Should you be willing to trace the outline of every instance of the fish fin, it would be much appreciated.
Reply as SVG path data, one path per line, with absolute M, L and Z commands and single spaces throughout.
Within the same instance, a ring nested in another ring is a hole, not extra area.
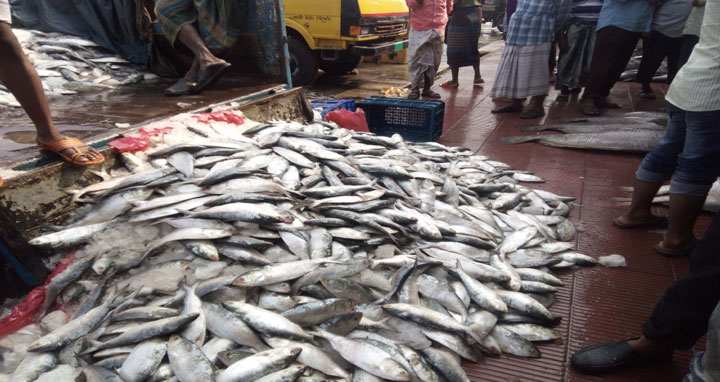
M 523 132 L 535 132 L 544 131 L 548 129 L 547 126 L 543 125 L 522 125 L 520 126 L 516 126 L 516 128 Z
M 578 123 L 587 122 L 591 119 L 587 118 L 560 118 L 553 120 L 554 122 L 561 123 Z
M 542 138 L 542 136 L 538 135 L 534 135 L 530 136 L 503 136 L 499 138 L 500 141 L 505 144 L 516 144 L 528 142 L 532 142 L 538 140 Z

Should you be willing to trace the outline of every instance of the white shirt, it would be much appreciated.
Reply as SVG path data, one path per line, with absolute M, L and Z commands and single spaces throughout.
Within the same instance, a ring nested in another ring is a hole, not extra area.
M 720 0 L 707 0 L 704 19 L 702 24 L 699 43 L 695 47 L 688 61 L 680 70 L 671 85 L 665 100 L 686 111 L 700 112 L 720 110 Z
M 0 22 L 5 22 L 9 24 L 11 23 L 11 13 L 10 9 L 9 2 L 8 0 L 0 0 Z
M 699 0 L 698 2 L 704 6 L 697 7 L 694 5 L 686 24 L 682 34 L 686 35 L 690 35 L 699 36 L 701 27 L 703 20 L 705 0 Z

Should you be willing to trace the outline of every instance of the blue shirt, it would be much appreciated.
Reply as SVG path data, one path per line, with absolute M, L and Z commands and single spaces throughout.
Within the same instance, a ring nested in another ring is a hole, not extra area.
M 557 29 L 569 18 L 570 4 L 569 0 L 518 0 L 516 10 L 511 17 L 508 26 L 506 40 L 506 44 L 510 45 L 525 46 L 540 45 L 554 40 L 556 27 Z
M 610 26 L 616 27 L 633 32 L 650 32 L 653 18 L 654 8 L 647 0 L 604 0 L 603 5 L 598 21 L 597 30 Z

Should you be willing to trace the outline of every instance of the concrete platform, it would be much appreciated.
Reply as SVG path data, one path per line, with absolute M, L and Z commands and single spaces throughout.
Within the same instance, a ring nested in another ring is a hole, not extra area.
M 563 336 L 557 342 L 539 345 L 543 355 L 540 359 L 524 359 L 511 356 L 489 357 L 483 362 L 465 365 L 473 381 L 536 381 L 540 382 L 561 381 L 646 381 L 661 382 L 680 381 L 687 370 L 691 351 L 676 351 L 674 361 L 667 365 L 639 368 L 630 371 L 595 377 L 580 374 L 569 368 L 569 360 L 573 353 L 585 346 L 597 343 L 621 340 L 638 336 L 642 325 L 669 284 L 688 271 L 688 259 L 673 259 L 656 254 L 652 248 L 663 236 L 642 229 L 622 230 L 612 226 L 611 220 L 624 212 L 611 198 L 615 196 L 629 196 L 617 187 L 631 185 L 642 155 L 552 148 L 533 143 L 506 146 L 498 141 L 498 136 L 522 133 L 514 126 L 531 123 L 541 123 L 554 118 L 579 116 L 577 94 L 566 103 L 555 102 L 558 92 L 549 84 L 550 92 L 545 104 L 548 115 L 542 120 L 521 120 L 514 114 L 490 114 L 495 105 L 489 96 L 502 48 L 482 57 L 481 71 L 486 82 L 483 88 L 472 86 L 472 68 L 461 68 L 459 89 L 449 90 L 436 85 L 433 89 L 441 94 L 446 103 L 444 131 L 439 143 L 463 146 L 519 169 L 533 171 L 547 181 L 537 187 L 560 194 L 576 197 L 571 215 L 574 222 L 585 230 L 576 237 L 579 252 L 596 257 L 615 254 L 626 256 L 628 266 L 624 268 L 607 268 L 599 266 L 558 273 L 567 285 L 557 294 L 557 301 L 550 310 L 564 319 L 557 329 Z M 650 101 L 638 99 L 639 85 L 634 83 L 618 83 L 612 90 L 611 98 L 623 105 L 622 109 L 607 112 L 612 115 L 632 111 L 657 111 L 665 107 L 662 100 Z M 705 215 L 696 226 L 696 235 L 701 235 L 709 225 L 710 217 Z M 652 84 L 658 95 L 665 94 L 667 86 L 663 84 Z M 439 84 L 449 79 L 450 73 L 444 73 L 435 83 Z M 702 339 L 696 348 L 702 349 L 705 343 Z

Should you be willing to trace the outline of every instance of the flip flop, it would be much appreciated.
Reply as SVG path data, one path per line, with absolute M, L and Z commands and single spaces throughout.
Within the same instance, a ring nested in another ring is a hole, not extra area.
M 37 145 L 40 149 L 50 151 L 62 157 L 63 160 L 72 164 L 80 166 L 89 166 L 102 163 L 106 160 L 102 154 L 98 153 L 98 158 L 92 160 L 82 151 L 79 149 L 89 146 L 78 139 L 73 137 L 65 137 L 55 141 Z M 61 152 L 71 148 L 75 152 L 70 156 L 66 155 Z M 79 157 L 84 157 L 88 159 L 87 161 L 83 162 L 78 161 Z
M 609 101 L 605 100 L 600 102 L 600 107 L 608 109 L 618 109 L 622 108 L 622 106 L 616 103 Z
M 441 87 L 451 89 L 455 89 L 459 87 L 459 84 L 455 83 L 452 83 L 452 81 L 446 81 L 440 85 Z
M 633 223 L 625 223 L 619 220 L 619 218 L 613 219 L 612 224 L 617 227 L 622 229 L 645 228 L 662 228 L 667 227 L 668 221 L 666 216 L 661 216 L 653 215 L 653 219 L 649 222 Z
M 545 113 L 544 111 L 539 111 L 534 109 L 530 109 L 519 116 L 519 118 L 524 119 L 533 119 L 542 117 L 546 114 Z
M 181 96 L 188 95 L 192 94 L 193 90 L 197 83 L 189 82 L 184 78 L 180 78 L 176 83 L 169 87 L 164 90 L 165 95 L 170 97 L 175 96 Z
M 697 243 L 695 242 L 688 246 L 687 247 L 675 250 L 669 249 L 663 245 L 664 241 L 660 241 L 653 247 L 657 252 L 663 255 L 671 257 L 686 257 L 691 256 L 695 248 Z
M 584 114 L 590 116 L 599 116 L 601 113 L 599 109 L 594 104 L 590 103 L 591 104 L 581 104 L 579 108 L 579 111 Z
M 481 78 L 477 80 L 474 80 L 474 84 L 484 84 L 485 82 L 483 78 Z
M 492 110 L 491 113 L 497 114 L 500 113 L 514 113 L 522 111 L 523 110 L 518 110 L 512 107 L 512 105 L 507 105 Z
M 428 89 L 429 90 L 425 90 L 422 92 L 422 96 L 430 98 L 440 99 L 441 97 L 442 96 L 438 93 Z
M 412 91 L 407 97 L 408 100 L 417 100 L 420 98 L 420 94 L 419 91 Z
M 200 71 L 197 84 L 192 88 L 192 95 L 200 92 L 205 88 L 215 83 L 224 73 L 232 64 L 226 63 L 218 63 L 208 66 L 204 71 Z

